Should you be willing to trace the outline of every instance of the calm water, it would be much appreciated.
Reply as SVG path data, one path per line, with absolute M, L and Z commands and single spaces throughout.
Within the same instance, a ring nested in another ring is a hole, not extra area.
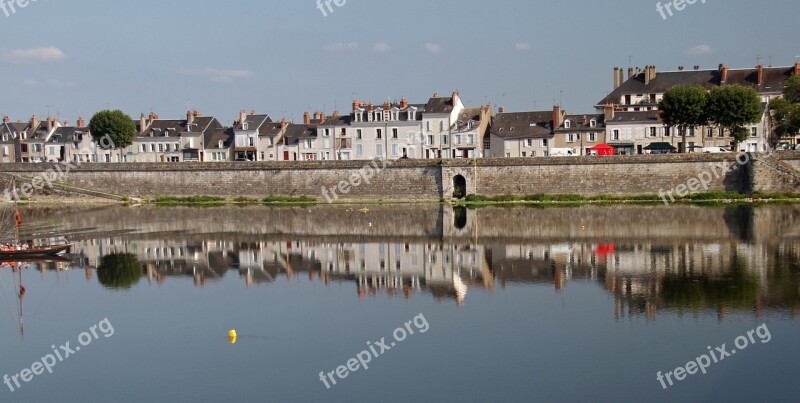
M 0 402 L 112 402 L 415 401 L 420 402 L 555 401 L 798 401 L 800 352 L 800 206 L 710 208 L 694 207 L 588 207 L 559 209 L 493 208 L 454 211 L 433 206 L 316 207 L 308 208 L 38 208 L 25 210 L 24 237 L 44 243 L 63 237 L 75 246 L 69 262 L 29 263 L 19 273 L 6 266 L 0 272 L 4 311 L 0 320 L 0 374 L 15 375 L 68 342 L 75 352 L 26 383 L 19 374 L 20 389 L 0 385 Z M 656 374 L 673 371 L 724 343 L 728 351 L 750 331 L 747 347 L 717 363 L 664 389 Z M 335 370 L 360 354 L 368 366 L 339 379 Z M 25 290 L 20 321 L 18 293 L 20 277 Z M 396 343 L 382 354 L 377 342 Z M 230 328 L 239 333 L 235 345 L 228 338 Z

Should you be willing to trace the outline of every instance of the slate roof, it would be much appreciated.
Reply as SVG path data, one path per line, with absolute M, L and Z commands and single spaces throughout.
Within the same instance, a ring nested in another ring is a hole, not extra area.
M 89 128 L 67 127 L 59 127 L 61 128 L 56 128 L 53 134 L 47 142 L 50 143 L 56 143 L 79 142 L 83 139 L 83 136 L 90 136 Z
M 538 111 L 534 112 L 524 112 L 498 113 L 493 120 L 490 134 L 506 139 L 523 138 L 546 138 L 550 136 L 552 123 L 552 111 Z
M 605 114 L 569 114 L 564 116 L 564 121 L 557 130 L 564 131 L 584 131 L 601 130 L 605 124 Z M 568 119 L 571 123 L 571 127 L 569 129 L 565 128 L 565 123 Z M 591 120 L 596 120 L 596 126 L 591 128 Z M 586 121 L 584 125 L 584 117 Z
M 598 102 L 597 106 L 602 106 L 608 103 L 616 104 L 623 96 L 628 95 L 663 93 L 674 86 L 684 84 L 694 84 L 699 85 L 709 90 L 721 86 L 721 73 L 719 69 L 713 70 L 692 70 L 656 72 L 655 78 L 651 80 L 649 84 L 645 84 L 645 73 L 641 72 L 626 81 L 609 95 Z M 729 69 L 726 84 L 731 85 L 737 84 L 753 88 L 762 93 L 779 93 L 783 91 L 786 82 L 793 74 L 795 67 L 763 67 L 764 82 L 761 86 L 757 85 L 758 68 L 740 69 Z
M 426 113 L 448 113 L 452 112 L 455 107 L 453 97 L 432 97 L 425 106 L 423 112 Z
M 158 119 L 151 122 L 146 132 L 138 135 L 141 138 L 146 138 L 151 137 L 166 137 L 166 133 L 169 132 L 169 137 L 176 137 L 181 133 L 191 132 L 196 133 L 202 133 L 208 130 L 222 127 L 214 117 L 204 117 L 195 117 L 190 130 L 187 125 L 188 121 L 185 119 L 178 119 L 174 120 L 166 119 Z
M 233 127 L 223 128 L 225 127 L 216 127 L 205 131 L 204 135 L 204 147 L 207 149 L 218 149 L 219 141 L 223 141 L 223 148 L 230 148 L 234 141 L 235 136 Z
M 298 144 L 302 141 L 308 139 L 317 139 L 316 130 L 316 125 L 290 124 L 287 128 L 284 137 L 286 140 L 288 145 L 293 145 Z
M 661 120 L 659 111 L 640 111 L 636 112 L 616 112 L 614 118 L 606 121 L 606 125 L 617 123 L 619 124 L 640 123 L 663 124 L 662 120 Z

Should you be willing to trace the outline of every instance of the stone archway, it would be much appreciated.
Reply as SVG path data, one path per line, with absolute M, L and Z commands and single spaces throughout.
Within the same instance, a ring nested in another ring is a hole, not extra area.
M 458 199 L 462 199 L 467 197 L 467 183 L 466 178 L 462 175 L 456 175 L 453 179 L 453 197 Z

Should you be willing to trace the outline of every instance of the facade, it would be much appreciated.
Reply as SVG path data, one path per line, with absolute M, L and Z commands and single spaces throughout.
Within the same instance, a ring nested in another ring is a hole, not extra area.
M 422 151 L 421 158 L 429 159 L 450 158 L 454 155 L 454 150 L 452 142 L 452 129 L 455 127 L 459 117 L 464 108 L 459 92 L 453 92 L 452 97 L 440 97 L 437 92 L 429 100 L 422 112 L 422 129 L 425 140 Z
M 3 123 L 0 127 L 0 160 L 4 163 L 10 163 L 21 162 L 20 147 L 21 134 L 27 130 L 29 124 L 21 122 L 11 123 L 9 116 L 3 116 Z
M 478 108 L 464 108 L 461 112 L 452 130 L 452 136 L 453 158 L 482 158 L 485 154 L 485 139 L 488 138 L 489 128 L 492 121 L 492 107 L 489 105 Z
M 490 131 L 490 146 L 487 158 L 505 158 L 544 157 L 549 156 L 554 136 L 552 130 L 553 111 L 514 112 L 507 113 L 501 108 L 499 113 L 493 119 Z
M 252 111 L 248 116 L 244 110 L 241 110 L 239 119 L 235 122 L 233 130 L 235 138 L 232 152 L 234 160 L 259 161 L 280 161 L 277 148 L 288 126 L 288 122 L 283 119 L 279 122 L 275 122 L 267 115 L 259 115 Z
M 605 115 L 599 114 L 567 114 L 563 112 L 559 106 L 554 106 L 554 119 L 556 122 L 553 137 L 553 147 L 559 149 L 572 149 L 575 155 L 581 156 L 592 155 L 589 149 L 597 145 L 606 143 Z
M 197 111 L 189 111 L 186 119 L 173 120 L 159 119 L 158 115 L 151 113 L 147 119 L 142 113 L 139 124 L 140 130 L 128 154 L 127 161 L 132 162 L 179 162 L 206 161 L 204 153 L 204 142 L 208 133 L 223 128 L 215 117 L 204 117 Z

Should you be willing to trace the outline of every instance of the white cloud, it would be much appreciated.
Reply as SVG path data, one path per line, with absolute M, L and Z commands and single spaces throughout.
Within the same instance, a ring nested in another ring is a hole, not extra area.
M 391 47 L 389 44 L 385 43 L 378 43 L 373 46 L 373 50 L 376 52 L 381 53 L 386 53 L 390 51 L 391 51 Z
M 716 51 L 710 46 L 706 44 L 702 44 L 686 50 L 684 53 L 687 56 L 699 56 L 711 54 Z
M 208 78 L 211 82 L 230 83 L 237 79 L 249 78 L 255 76 L 254 72 L 248 70 L 226 69 L 206 68 L 204 69 L 187 69 L 178 71 L 180 74 L 193 76 L 204 77 Z
M 77 85 L 76 83 L 68 81 L 62 81 L 55 79 L 49 79 L 44 81 L 32 79 L 27 79 L 22 82 L 23 85 L 30 87 L 60 87 L 76 87 Z
M 346 43 L 342 42 L 337 42 L 325 46 L 324 49 L 331 52 L 346 51 L 351 51 L 358 50 L 361 46 L 355 42 Z
M 437 44 L 428 42 L 424 44 L 425 48 L 428 52 L 436 54 L 436 53 L 440 53 L 442 50 L 441 46 Z
M 66 59 L 66 55 L 59 49 L 55 47 L 39 47 L 39 48 L 8 50 L 0 50 L 0 60 L 11 63 L 23 64 L 26 63 L 37 63 L 58 62 Z
M 515 44 L 515 49 L 519 51 L 526 51 L 530 49 L 530 44 L 526 43 L 519 43 Z

